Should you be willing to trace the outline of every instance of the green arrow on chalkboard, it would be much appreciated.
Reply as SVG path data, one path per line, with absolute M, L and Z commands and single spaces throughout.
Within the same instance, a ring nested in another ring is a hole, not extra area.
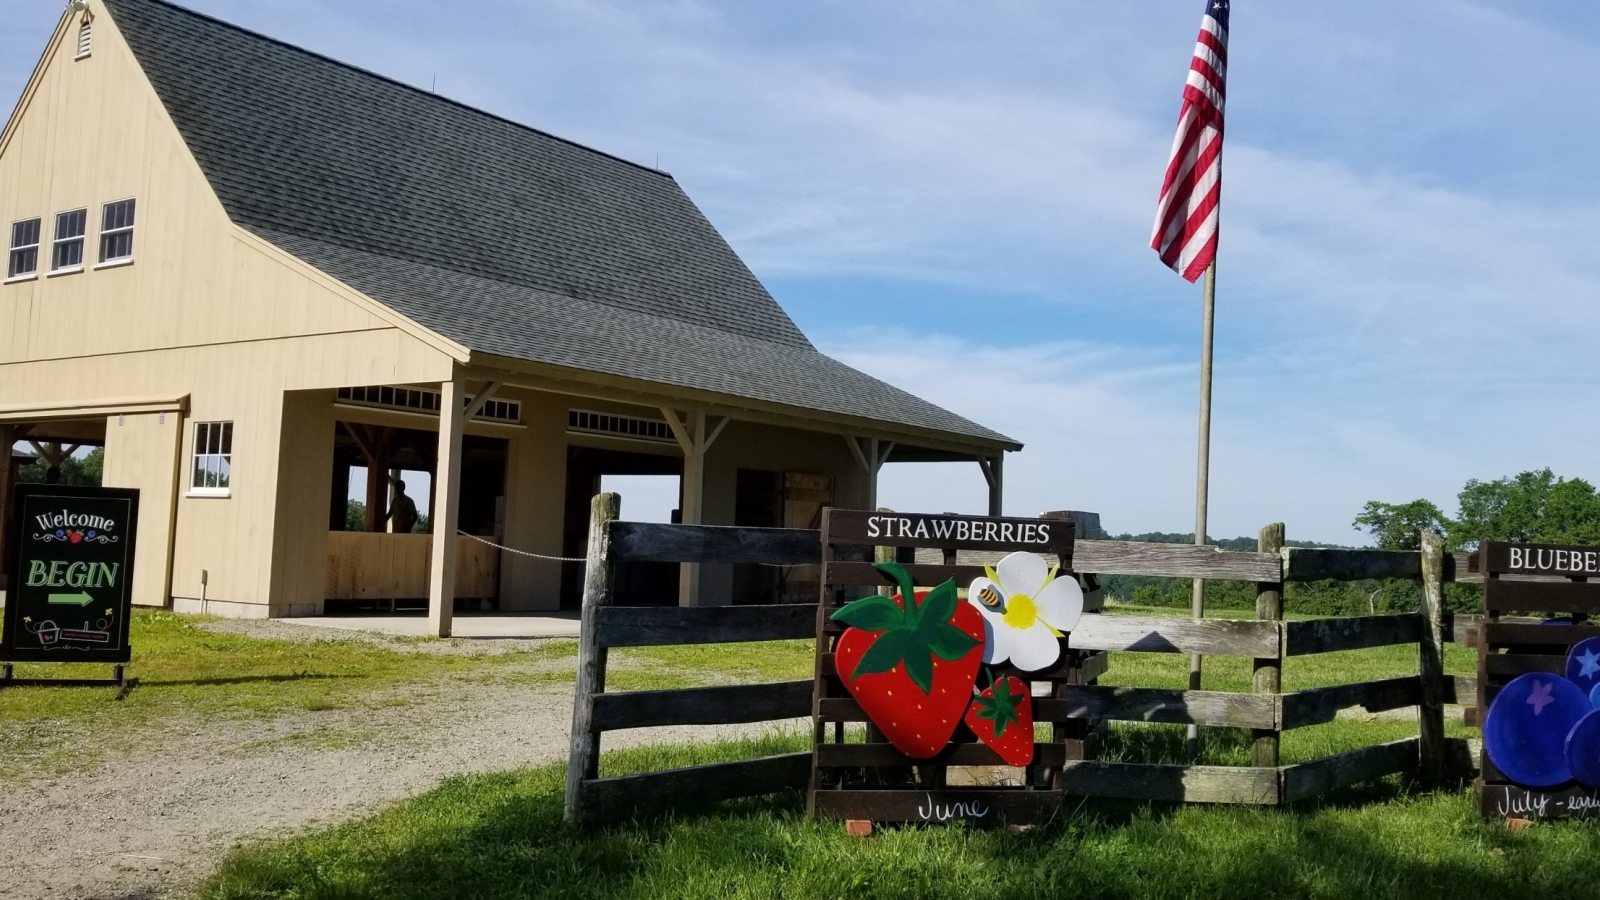
M 72 605 L 85 606 L 94 601 L 93 597 L 83 592 L 72 594 L 49 594 L 47 601 L 49 604 L 60 605 Z

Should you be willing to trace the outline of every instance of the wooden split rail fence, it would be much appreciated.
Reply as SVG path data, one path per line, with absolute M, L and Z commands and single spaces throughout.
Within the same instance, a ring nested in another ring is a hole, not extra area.
M 1060 739 L 1036 746 L 1039 795 L 1021 804 L 1049 806 L 1065 795 L 1156 801 L 1264 804 L 1287 803 L 1401 771 L 1431 780 L 1467 775 L 1472 764 L 1464 741 L 1444 738 L 1444 704 L 1474 702 L 1475 679 L 1443 675 L 1443 643 L 1467 639 L 1480 617 L 1450 616 L 1441 607 L 1445 581 L 1481 581 L 1463 555 L 1451 556 L 1430 540 L 1421 552 L 1283 548 L 1281 525 L 1263 529 L 1259 552 L 1232 552 L 1188 545 L 1078 540 L 1072 562 L 1076 574 L 1162 576 L 1255 582 L 1258 618 L 1245 620 L 1086 614 L 1068 636 L 1082 670 L 1035 701 L 1035 721 L 1057 724 Z M 834 728 L 835 741 L 822 741 L 825 724 L 866 721 L 850 700 L 817 697 L 812 681 L 620 693 L 605 692 L 606 653 L 616 647 L 815 638 L 820 612 L 815 604 L 708 608 L 610 606 L 611 567 L 623 562 L 818 564 L 823 550 L 818 531 L 644 524 L 618 521 L 618 498 L 604 493 L 595 499 L 588 553 L 566 806 L 569 822 L 596 823 L 669 810 L 683 805 L 808 787 L 814 772 L 868 766 L 919 766 L 884 744 L 849 743 L 842 728 Z M 606 731 L 647 726 L 750 723 L 812 717 L 820 742 L 814 751 L 620 777 L 597 777 L 601 735 Z M 1255 738 L 1250 766 L 1169 765 L 1096 761 L 1087 733 L 1100 722 L 1118 720 L 1251 729 Z M 1105 686 L 1090 683 L 1103 669 L 1104 651 L 1174 653 L 1240 657 L 1255 661 L 1251 693 Z M 1283 621 L 1282 594 L 1286 581 L 1388 579 L 1420 580 L 1422 599 L 1418 613 Z M 1372 712 L 1418 707 L 1418 735 L 1293 765 L 1279 764 L 1281 732 L 1332 721 L 1341 710 L 1356 707 Z M 1404 644 L 1419 645 L 1417 675 L 1282 693 L 1281 668 L 1289 657 Z M 965 587 L 991 557 L 963 550 L 951 565 L 918 563 L 907 566 L 920 586 L 952 578 Z M 940 765 L 994 764 L 981 745 L 963 745 Z M 847 788 L 842 779 L 823 779 L 816 812 L 828 814 L 827 787 Z M 853 598 L 835 590 L 823 612 Z

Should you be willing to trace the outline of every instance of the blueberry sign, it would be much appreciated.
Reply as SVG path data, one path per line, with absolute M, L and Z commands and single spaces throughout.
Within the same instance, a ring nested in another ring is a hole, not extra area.
M 7 549 L 8 592 L 0 638 L 0 661 L 127 663 L 130 657 L 128 633 L 138 500 L 138 490 L 26 484 L 16 486 Z

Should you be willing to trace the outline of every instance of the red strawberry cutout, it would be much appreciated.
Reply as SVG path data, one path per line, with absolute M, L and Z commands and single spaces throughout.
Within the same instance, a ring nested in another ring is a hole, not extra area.
M 915 593 L 909 572 L 894 562 L 875 566 L 898 581 L 902 591 L 893 597 L 874 596 L 855 601 L 831 616 L 849 626 L 837 641 L 834 651 L 836 672 L 867 715 L 897 750 L 912 758 L 927 759 L 939 753 L 952 737 L 971 698 L 982 656 L 984 631 L 982 617 L 971 604 L 960 602 L 952 580 L 929 591 Z M 913 595 L 916 601 L 908 610 L 902 598 Z
M 1018 767 L 1028 766 L 1034 758 L 1034 724 L 1030 694 L 1027 684 L 1015 676 L 1004 676 L 980 693 L 965 716 L 965 722 L 978 738 L 996 752 L 1007 765 Z
M 83 536 L 81 532 L 73 530 L 66 533 L 71 543 L 76 544 L 83 540 Z

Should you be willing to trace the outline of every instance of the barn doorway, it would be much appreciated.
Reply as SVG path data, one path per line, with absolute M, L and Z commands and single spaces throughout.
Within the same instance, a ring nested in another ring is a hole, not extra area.
M 432 547 L 438 436 L 434 431 L 339 421 L 335 431 L 329 514 L 328 588 L 324 608 L 327 615 L 427 613 L 427 571 Z M 495 547 L 503 537 L 506 506 L 505 492 L 508 446 L 506 439 L 467 435 L 463 437 L 458 526 L 463 533 L 493 542 L 485 543 L 458 536 L 447 537 L 458 542 L 457 610 L 499 609 L 501 552 Z
M 582 446 L 568 446 L 564 520 L 563 557 L 582 558 L 586 552 L 591 500 L 603 490 L 606 476 L 650 476 L 676 478 L 681 489 L 682 457 Z M 678 565 L 674 563 L 630 563 L 618 566 L 613 585 L 613 604 L 627 606 L 670 606 L 678 604 Z M 581 607 L 584 567 L 582 563 L 562 563 L 560 603 L 563 610 L 575 610 Z M 628 495 L 624 494 L 623 518 L 637 520 L 628 503 Z M 668 520 L 677 521 L 677 508 L 669 511 Z
M 819 529 L 823 510 L 833 504 L 833 485 L 831 476 L 820 474 L 739 469 L 736 474 L 735 526 L 813 529 Z M 733 567 L 732 602 L 737 605 L 816 602 L 820 589 L 820 566 L 769 566 L 741 564 Z

